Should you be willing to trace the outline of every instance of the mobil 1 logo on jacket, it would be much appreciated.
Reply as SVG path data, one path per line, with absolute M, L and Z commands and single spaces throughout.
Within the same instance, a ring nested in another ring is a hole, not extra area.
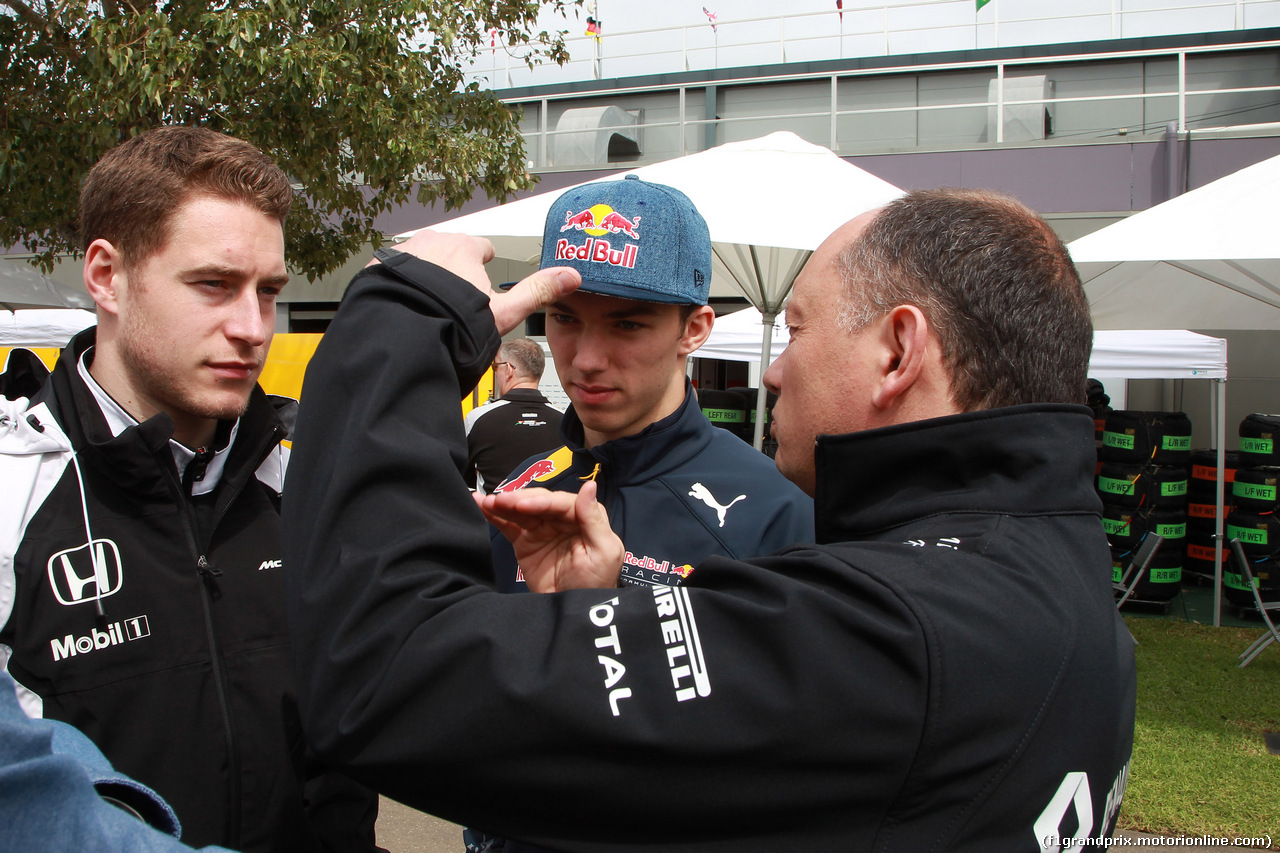
M 107 605 L 125 586 L 125 572 L 119 546 L 112 539 L 98 538 L 85 544 L 61 550 L 51 555 L 46 562 L 46 576 L 54 601 L 62 607 L 83 611 L 83 616 L 55 619 L 55 623 L 68 629 L 56 631 L 49 641 L 50 660 L 55 663 L 149 637 L 152 631 L 146 614 L 118 614 Z

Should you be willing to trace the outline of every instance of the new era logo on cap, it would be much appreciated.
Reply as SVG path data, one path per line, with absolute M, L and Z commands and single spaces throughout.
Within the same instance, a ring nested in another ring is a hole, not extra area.
M 683 304 L 707 304 L 711 263 L 711 249 L 707 225 L 685 194 L 665 185 L 642 181 L 632 174 L 623 179 L 589 184 L 567 191 L 552 205 L 545 223 L 541 266 L 572 266 L 583 276 L 582 291 L 637 300 Z

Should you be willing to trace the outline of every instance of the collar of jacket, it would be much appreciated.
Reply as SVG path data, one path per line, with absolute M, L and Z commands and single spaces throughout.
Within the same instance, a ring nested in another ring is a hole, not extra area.
M 682 465 L 701 452 L 710 442 L 715 429 L 702 414 L 691 385 L 686 378 L 686 397 L 676 411 L 633 435 L 609 441 L 588 450 L 584 448 L 584 428 L 571 404 L 561 422 L 561 438 L 576 455 L 587 454 L 600 464 L 614 482 L 623 483 L 639 482 L 662 475 Z
M 529 388 L 514 388 L 498 399 L 515 402 L 529 402 L 544 403 L 548 402 L 547 398 L 537 389 Z
M 96 341 L 96 326 L 76 334 L 62 351 L 48 382 L 32 402 L 45 402 L 54 414 L 83 464 L 99 470 L 123 488 L 161 491 L 166 487 L 156 460 L 172 468 L 172 458 L 168 445 L 173 432 L 173 421 L 163 412 L 114 436 L 92 394 L 79 375 L 76 366 L 81 356 Z M 261 388 L 255 386 L 248 408 L 241 418 L 240 429 L 223 473 L 223 481 L 234 483 L 252 475 L 266 453 L 286 432 L 273 406 Z M 276 437 L 259 450 L 265 436 L 273 433 Z
M 815 501 L 817 543 L 825 544 L 868 536 L 927 516 L 964 512 L 1028 515 L 1075 513 L 1100 514 L 1100 504 L 1093 487 L 1096 453 L 1091 412 L 1084 406 L 1045 404 L 1008 407 L 926 420 L 856 433 L 818 436 L 815 451 L 817 477 Z

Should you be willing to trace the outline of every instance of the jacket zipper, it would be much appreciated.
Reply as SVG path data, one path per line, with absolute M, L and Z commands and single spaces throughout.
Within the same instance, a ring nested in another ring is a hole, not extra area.
M 213 622 L 212 603 L 217 578 L 222 573 L 211 566 L 197 539 L 190 505 L 181 483 L 171 474 L 171 479 L 177 493 L 189 545 L 195 558 L 196 573 L 199 579 L 206 634 L 210 650 L 212 672 L 222 720 L 229 767 L 228 790 L 230 812 L 226 847 L 239 847 L 241 817 L 239 767 L 235 736 L 230 713 L 226 685 L 226 676 Z
M 196 570 L 201 582 L 201 596 L 216 692 L 223 722 L 229 767 L 228 789 L 230 812 L 230 822 L 227 847 L 239 847 L 242 820 L 240 766 L 234 730 L 230 713 L 227 692 L 225 667 L 214 627 L 212 605 L 217 593 L 217 579 L 223 572 L 210 565 L 197 539 L 187 492 L 176 477 L 176 473 L 171 472 L 170 477 L 177 492 L 189 544 L 196 559 Z M 210 527 L 210 538 L 248 481 L 247 479 L 232 492 Z M 279 439 L 280 428 L 276 425 L 259 447 L 257 464 L 261 464 L 261 458 Z

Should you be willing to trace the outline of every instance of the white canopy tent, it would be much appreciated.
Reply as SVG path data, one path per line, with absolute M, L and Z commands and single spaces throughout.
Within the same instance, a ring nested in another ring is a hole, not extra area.
M 628 174 L 675 187 L 688 196 L 708 223 L 713 251 L 712 286 L 731 283 L 759 310 L 771 318 L 781 311 L 795 279 L 814 249 L 835 229 L 857 215 L 882 206 L 902 195 L 901 190 L 857 167 L 823 147 L 806 142 L 791 132 L 779 132 L 757 139 L 721 145 L 708 150 L 612 175 L 600 180 L 617 180 Z M 494 243 L 498 257 L 536 264 L 540 257 L 543 228 L 548 210 L 564 189 L 533 196 L 431 226 L 433 230 L 485 236 Z M 757 358 L 770 352 L 768 336 L 757 342 Z M 756 444 L 759 448 L 763 423 L 757 422 Z
M 1220 438 L 1225 434 L 1226 404 L 1225 384 L 1228 373 L 1226 340 L 1183 330 L 1096 330 L 1088 375 L 1097 379 L 1211 379 L 1211 445 L 1217 448 L 1218 490 L 1216 497 L 1217 523 L 1215 542 L 1215 625 L 1220 624 L 1223 544 L 1222 527 L 1224 499 L 1225 444 Z M 760 355 L 752 351 L 764 322 L 761 312 L 752 307 L 719 317 L 706 344 L 695 353 L 695 357 L 757 362 Z M 779 356 L 789 340 L 784 317 L 780 317 L 772 342 L 771 359 Z
M 1179 329 L 1189 327 L 1230 330 L 1280 330 L 1280 155 L 1255 164 L 1074 241 L 1068 247 L 1084 282 L 1096 328 Z M 1221 606 L 1223 473 L 1225 454 L 1224 378 L 1215 380 L 1217 403 L 1212 442 L 1219 454 L 1218 528 L 1215 543 L 1215 625 L 1220 623 Z
M 1107 329 L 1223 329 L 1280 330 L 1280 185 L 1280 156 L 1276 156 L 1148 209 L 1070 243 L 1069 250 L 1085 284 L 1096 328 Z
M 0 346 L 11 347 L 17 346 L 30 347 L 63 347 L 75 333 L 96 324 L 96 315 L 91 311 L 72 308 L 37 309 L 33 308 L 14 311 L 0 310 Z
M 1137 379 L 1163 378 L 1182 379 L 1227 379 L 1227 349 L 1225 340 L 1183 330 L 1104 330 L 1095 332 L 1089 375 L 1094 378 Z M 762 313 L 756 308 L 746 308 L 717 318 L 708 341 L 695 353 L 695 357 L 742 361 L 758 361 L 760 354 L 756 349 L 764 322 Z M 784 311 L 772 324 L 771 360 L 781 353 L 788 341 Z
M 93 302 L 84 290 L 73 290 L 42 274 L 23 260 L 4 258 L 0 260 L 0 309 L 10 310 L 46 307 L 55 308 L 93 308 Z

